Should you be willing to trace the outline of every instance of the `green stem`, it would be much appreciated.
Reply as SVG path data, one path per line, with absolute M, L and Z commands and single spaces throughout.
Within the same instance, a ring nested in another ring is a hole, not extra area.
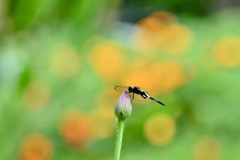
M 118 119 L 118 123 L 117 134 L 116 144 L 115 147 L 114 160 L 120 160 L 121 149 L 123 136 L 124 126 L 125 119 Z

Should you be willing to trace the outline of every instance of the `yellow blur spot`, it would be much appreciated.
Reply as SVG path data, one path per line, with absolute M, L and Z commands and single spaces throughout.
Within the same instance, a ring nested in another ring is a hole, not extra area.
M 27 107 L 33 109 L 37 109 L 42 108 L 47 105 L 48 101 L 49 101 L 50 93 L 49 89 L 44 83 L 40 82 L 31 82 L 25 89 L 22 96 L 22 103 Z
M 50 159 L 50 158 L 52 154 L 52 149 L 53 151 L 52 145 L 49 139 L 43 135 L 39 134 L 32 134 L 24 139 L 20 147 L 20 155 L 19 159 L 22 160 L 46 160 Z
M 220 160 L 221 150 L 221 146 L 219 142 L 214 138 L 209 137 L 205 137 L 199 140 L 199 141 L 194 148 L 194 160 Z
M 156 114 L 152 116 L 145 122 L 144 129 L 144 135 L 147 141 L 151 144 L 156 145 L 163 146 L 169 143 L 173 138 L 176 131 L 176 128 L 174 120 L 172 117 L 166 114 Z
M 152 13 L 151 13 L 150 17 L 155 17 L 161 22 L 166 24 L 171 23 L 172 23 L 176 22 L 177 18 L 171 13 L 166 11 L 156 11 Z
M 59 46 L 53 50 L 53 51 L 50 58 L 50 66 L 52 71 L 63 77 L 71 77 L 76 75 L 79 68 L 80 61 L 79 58 L 79 54 L 76 49 L 71 46 L 67 45 L 61 45 L 63 46 Z
M 161 93 L 169 91 L 183 84 L 186 80 L 186 76 L 182 66 L 176 61 L 172 60 L 168 60 L 170 61 L 166 61 L 157 64 L 152 67 L 153 73 L 152 71 L 153 75 L 151 76 L 158 75 L 154 78 L 158 79 L 158 83 L 156 87 L 157 87 L 159 92 Z
M 110 110 L 110 106 L 99 105 L 97 109 L 90 115 L 90 119 L 93 126 L 93 130 L 92 134 L 93 138 L 100 139 L 105 138 L 109 136 L 114 133 L 115 129 L 115 124 L 113 107 L 112 105 Z
M 159 46 L 159 40 L 158 33 L 163 27 L 164 29 L 164 24 L 160 23 L 156 17 L 148 17 L 144 19 L 140 21 L 139 21 L 134 30 L 133 35 L 133 41 L 138 48 L 140 49 L 149 50 L 147 51 L 156 50 Z
M 113 110 L 112 106 L 113 107 L 115 103 L 119 96 L 120 96 L 121 92 L 116 91 L 114 88 L 116 86 L 111 85 L 110 87 L 106 87 L 102 92 L 100 92 L 97 98 L 96 102 L 98 102 L 98 104 L 109 105 L 111 106 L 111 110 L 112 108 Z
M 109 88 L 107 88 L 100 93 L 96 101 L 97 102 L 97 106 L 92 112 L 90 115 L 90 118 L 93 125 L 93 137 L 101 139 L 101 138 L 105 138 L 112 134 L 114 132 L 115 128 L 115 123 L 114 106 L 117 100 L 121 93 L 114 90 L 113 86 Z
M 235 67 L 240 65 L 240 38 L 236 37 L 229 37 L 222 39 L 217 42 L 214 47 L 214 54 L 217 61 L 220 64 L 227 67 Z
M 135 85 L 140 87 L 151 94 L 164 93 L 176 88 L 185 82 L 185 72 L 180 64 L 176 61 L 171 60 L 160 62 L 151 62 L 144 59 L 134 62 L 129 70 L 131 70 L 126 75 L 123 80 L 123 85 Z
M 136 26 L 135 30 L 133 34 L 133 40 L 137 47 L 141 49 L 150 50 L 155 50 L 159 49 L 165 52 L 172 54 L 180 54 L 184 53 L 189 49 L 191 45 L 193 40 L 193 36 L 191 31 L 186 27 L 182 25 L 176 23 L 175 17 L 170 13 L 165 11 L 157 11 L 159 12 L 155 12 L 149 16 L 139 21 Z
M 132 64 L 129 70 L 129 71 L 124 77 L 122 84 L 125 85 L 131 85 L 138 86 L 147 91 L 150 93 L 153 93 L 155 90 L 155 86 L 153 85 L 157 84 L 153 82 L 156 80 L 152 77 L 150 68 L 151 64 L 151 62 L 144 59 L 142 59 L 133 63 Z
M 163 29 L 159 34 L 159 39 L 160 43 L 159 44 L 161 49 L 166 52 L 174 54 L 182 54 L 186 52 L 190 47 L 193 40 L 193 38 L 192 34 L 188 28 L 182 25 L 178 24 L 170 24 Z
M 125 59 L 121 51 L 114 43 L 108 42 L 103 42 L 96 46 L 91 55 L 90 60 L 91 65 L 93 68 L 104 80 L 109 81 L 115 81 L 123 75 L 125 71 L 126 67 Z
M 78 111 L 71 111 L 67 113 L 66 114 L 62 119 L 61 118 L 59 129 L 60 133 L 65 141 L 72 147 L 84 147 L 90 138 L 92 134 L 92 127 L 89 118 L 84 114 Z

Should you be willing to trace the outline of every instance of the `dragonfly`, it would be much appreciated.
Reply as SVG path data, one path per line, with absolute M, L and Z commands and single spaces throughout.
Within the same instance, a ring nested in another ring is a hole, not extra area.
M 147 93 L 149 92 L 146 92 L 139 87 L 137 86 L 115 86 L 115 88 L 114 89 L 121 92 L 124 90 L 126 90 L 129 94 L 129 95 L 133 101 L 134 97 L 134 94 L 140 95 L 143 99 L 149 99 L 154 101 L 162 105 L 163 106 L 165 106 L 165 104 L 158 100 L 152 97 Z

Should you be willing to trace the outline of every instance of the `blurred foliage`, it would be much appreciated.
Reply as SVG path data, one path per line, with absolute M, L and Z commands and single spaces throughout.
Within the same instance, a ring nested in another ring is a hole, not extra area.
M 112 159 L 114 150 L 116 124 L 113 110 L 115 102 L 120 94 L 114 90 L 114 85 L 137 85 L 147 91 L 154 97 L 164 102 L 167 106 L 161 108 L 158 103 L 133 101 L 133 113 L 126 123 L 122 151 L 122 159 L 126 160 L 165 159 L 180 159 L 211 160 L 228 159 L 235 160 L 239 159 L 238 151 L 240 146 L 238 119 L 240 117 L 239 100 L 240 35 L 238 23 L 240 12 L 239 8 L 223 10 L 204 17 L 185 16 L 187 11 L 200 16 L 209 1 L 192 1 L 193 5 L 186 5 L 187 1 L 149 1 L 158 8 L 163 4 L 170 9 L 152 8 L 152 12 L 139 19 L 136 23 L 120 21 L 126 13 L 123 9 L 126 5 L 134 11 L 147 3 L 143 1 L 133 2 L 128 1 L 122 2 L 116 0 L 100 1 L 69 1 L 23 0 L 1 0 L 0 5 L 0 121 L 0 159 L 41 160 L 89 159 L 108 160 Z M 187 8 L 193 6 L 198 6 L 195 11 Z M 126 16 L 138 16 L 142 13 L 135 14 Z
M 200 16 L 208 14 L 208 13 L 214 2 L 214 0 L 206 1 L 208 0 L 198 0 L 194 1 L 188 0 L 176 0 L 172 1 L 164 0 L 159 1 L 153 0 L 145 1 L 129 0 L 125 0 L 123 4 L 123 11 L 124 9 L 133 8 L 144 8 L 145 6 L 145 9 L 149 8 L 160 9 L 169 10 L 175 12 L 182 13 L 180 14 L 195 15 Z

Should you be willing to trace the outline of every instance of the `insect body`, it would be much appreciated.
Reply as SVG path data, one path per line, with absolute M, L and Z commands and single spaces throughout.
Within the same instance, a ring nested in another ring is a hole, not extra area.
M 158 100 L 152 97 L 146 92 L 137 86 L 127 86 L 129 87 L 125 86 L 117 86 L 116 85 L 115 90 L 120 91 L 121 91 L 125 89 L 128 93 L 132 93 L 132 97 L 130 98 L 134 99 L 134 94 L 140 95 L 143 99 L 147 99 L 147 98 L 156 102 L 164 106 L 165 106 L 165 104 Z

